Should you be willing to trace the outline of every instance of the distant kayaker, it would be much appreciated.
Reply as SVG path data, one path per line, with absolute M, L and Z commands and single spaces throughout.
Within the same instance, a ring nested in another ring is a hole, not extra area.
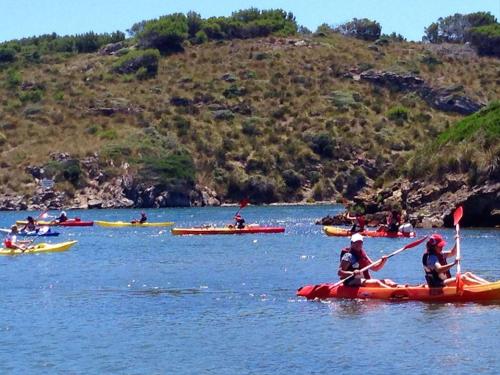
M 436 287 L 453 286 L 456 282 L 456 278 L 451 276 L 450 269 L 457 264 L 457 258 L 452 264 L 447 264 L 447 258 L 455 256 L 457 251 L 456 247 L 456 243 L 450 251 L 443 252 L 443 249 L 446 243 L 441 235 L 437 234 L 432 234 L 426 244 L 426 251 L 422 258 L 422 262 L 425 274 L 425 278 L 429 287 Z M 465 272 L 461 277 L 465 284 L 473 285 L 482 284 L 486 284 L 489 282 L 469 272 Z
M 359 271 L 363 268 L 373 263 L 373 262 L 368 256 L 363 248 L 363 235 L 356 233 L 351 236 L 351 242 L 350 247 L 343 249 L 341 253 L 340 265 L 337 273 L 342 280 L 352 275 L 354 275 L 344 282 L 344 285 L 355 287 L 366 286 L 390 288 L 396 286 L 397 284 L 390 280 L 385 280 L 371 279 L 370 273 L 367 270 L 362 273 Z M 387 260 L 387 257 L 383 256 L 378 264 L 370 268 L 374 271 L 378 271 L 383 268 Z
M 27 232 L 33 232 L 37 230 L 36 224 L 34 218 L 31 216 L 29 216 L 26 218 L 27 222 L 24 226 L 20 231 L 22 232 L 26 231 Z
M 145 212 L 141 212 L 141 217 L 139 219 L 135 219 L 130 222 L 133 224 L 143 224 L 147 222 L 147 217 Z
M 13 225 L 10 232 L 8 233 L 3 242 L 5 248 L 10 249 L 19 249 L 24 251 L 26 248 L 26 244 L 31 243 L 31 241 L 17 241 L 17 236 L 19 232 L 17 225 Z
M 56 221 L 60 223 L 65 222 L 69 219 L 68 218 L 65 211 L 62 211 L 60 215 L 56 219 Z
M 401 214 L 396 210 L 392 210 L 388 215 L 386 219 L 386 224 L 383 224 L 376 230 L 390 233 L 397 233 L 399 229 L 399 227 L 401 223 Z
M 353 233 L 361 232 L 365 230 L 366 221 L 364 215 L 358 212 L 356 212 L 354 216 L 351 216 L 349 212 L 348 211 L 346 218 L 346 219 L 350 220 L 354 223 L 353 224 L 350 230 Z
M 235 226 L 238 229 L 243 229 L 245 226 L 245 221 L 241 215 L 239 214 L 238 214 L 234 217 L 235 223 L 234 227 Z

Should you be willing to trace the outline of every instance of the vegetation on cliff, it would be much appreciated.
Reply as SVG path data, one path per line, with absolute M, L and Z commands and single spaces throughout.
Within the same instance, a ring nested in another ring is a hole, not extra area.
M 359 74 L 371 69 L 417 76 L 439 87 L 450 87 L 480 103 L 487 103 L 498 98 L 498 61 L 459 46 L 442 48 L 427 44 L 407 42 L 395 35 L 373 40 L 381 31 L 377 22 L 353 19 L 358 28 L 345 27 L 347 37 L 327 26 L 313 34 L 301 34 L 292 14 L 280 10 L 264 11 L 250 9 L 225 17 L 202 19 L 195 13 L 169 15 L 133 25 L 128 39 L 119 33 L 97 35 L 93 33 L 70 37 L 42 36 L 4 43 L 0 47 L 0 144 L 1 148 L 0 193 L 18 192 L 32 194 L 36 186 L 26 167 L 34 165 L 46 166 L 58 189 L 72 191 L 85 185 L 86 181 L 78 171 L 79 163 L 53 165 L 50 156 L 52 152 L 66 152 L 76 161 L 97 153 L 106 179 L 125 173 L 134 175 L 140 182 L 159 184 L 167 189 L 188 190 L 198 183 L 215 189 L 221 197 L 235 201 L 246 195 L 258 202 L 332 199 L 341 195 L 354 196 L 363 186 L 380 185 L 402 172 L 408 159 L 431 139 L 450 129 L 463 116 L 434 108 L 413 92 L 392 90 L 359 80 Z M 476 159 L 489 166 L 494 157 L 477 153 Z

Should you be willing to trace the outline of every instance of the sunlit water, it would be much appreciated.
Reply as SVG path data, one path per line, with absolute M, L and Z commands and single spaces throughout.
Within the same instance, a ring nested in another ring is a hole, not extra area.
M 243 212 L 247 222 L 286 226 L 286 234 L 230 236 L 172 236 L 168 228 L 61 228 L 62 235 L 48 241 L 79 240 L 78 244 L 68 252 L 0 258 L 0 311 L 3 318 L 0 327 L 0 373 L 141 374 L 309 374 L 411 373 L 491 374 L 500 372 L 500 359 L 498 355 L 500 324 L 500 304 L 429 304 L 417 302 L 334 301 L 325 303 L 306 301 L 295 296 L 296 289 L 302 285 L 336 280 L 339 250 L 348 244 L 348 239 L 327 237 L 314 222 L 318 218 L 339 211 L 339 206 L 246 207 Z M 491 280 L 500 279 L 500 230 L 462 230 L 463 268 Z M 220 225 L 230 222 L 237 208 L 209 208 L 148 210 L 149 221 L 175 221 L 177 226 L 193 226 L 211 223 Z M 420 283 L 424 280 L 420 262 L 423 246 L 405 251 L 392 259 L 375 275 L 406 283 Z M 91 210 L 70 212 L 88 220 L 128 220 L 138 216 L 139 210 Z M 367 239 L 364 246 L 373 259 L 404 246 L 409 239 Z M 28 214 L 2 212 L 0 216 L 0 227 L 6 227 Z M 453 230 L 440 230 L 449 242 L 453 242 Z

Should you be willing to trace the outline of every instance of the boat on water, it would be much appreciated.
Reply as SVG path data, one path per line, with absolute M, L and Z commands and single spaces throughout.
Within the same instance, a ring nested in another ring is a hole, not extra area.
M 271 233 L 283 233 L 286 229 L 283 227 L 277 227 L 263 226 L 252 224 L 240 229 L 233 226 L 223 227 L 209 227 L 211 226 L 203 227 L 181 228 L 172 228 L 171 232 L 174 235 L 217 235 L 240 234 L 248 234 Z
M 87 226 L 93 226 L 95 222 L 91 221 L 84 221 L 79 218 L 73 218 L 62 222 L 54 221 L 37 221 L 37 225 L 44 226 L 62 226 L 66 227 Z M 15 221 L 17 225 L 26 225 L 28 221 L 24 220 Z
M 69 249 L 78 242 L 75 239 L 74 241 L 70 241 L 58 243 L 50 244 L 52 243 L 39 243 L 33 246 L 29 246 L 26 250 L 5 248 L 0 248 L 0 255 L 6 256 L 13 255 L 35 254 L 37 253 L 60 252 L 69 250 Z
M 162 227 L 171 226 L 175 223 L 173 222 L 149 222 L 141 223 L 137 222 L 137 223 L 118 221 L 113 222 L 105 221 L 94 221 L 95 224 L 99 226 L 106 227 Z
M 404 238 L 402 237 L 412 238 L 417 234 L 413 231 L 409 232 L 403 232 L 399 231 L 397 232 L 377 231 L 363 230 L 365 231 L 357 232 L 364 236 L 371 237 L 376 237 L 399 238 Z M 324 226 L 323 229 L 326 235 L 330 236 L 341 237 L 347 237 L 352 235 L 353 233 L 348 229 L 332 226 Z
M 305 297 L 309 300 L 316 299 L 368 299 L 393 301 L 408 300 L 430 302 L 457 302 L 500 301 L 500 280 L 486 284 L 480 285 L 465 285 L 462 291 L 457 291 L 457 287 L 453 286 L 438 288 L 430 288 L 426 285 L 404 286 L 400 286 L 391 288 L 373 287 L 354 287 L 342 285 L 336 286 L 330 283 L 303 286 L 297 290 L 297 296 Z

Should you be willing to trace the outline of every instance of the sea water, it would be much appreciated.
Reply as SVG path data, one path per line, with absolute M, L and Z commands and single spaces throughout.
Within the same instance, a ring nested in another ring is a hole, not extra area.
M 500 303 L 435 304 L 416 302 L 393 302 L 342 300 L 315 302 L 296 297 L 296 289 L 303 285 L 335 281 L 340 250 L 349 244 L 348 238 L 327 237 L 314 221 L 326 215 L 338 213 L 343 207 L 335 206 L 293 206 L 249 207 L 242 210 L 246 223 L 286 226 L 285 234 L 210 236 L 172 236 L 168 228 L 121 228 L 87 227 L 57 228 L 61 236 L 36 240 L 55 242 L 75 239 L 79 242 L 68 252 L 8 257 L 0 257 L 0 374 L 292 374 L 391 374 L 412 373 L 495 374 L 500 372 L 500 359 L 498 355 L 500 324 Z M 462 234 L 462 269 L 492 280 L 500 279 L 500 231 L 493 229 L 463 229 Z M 230 224 L 238 207 L 147 210 L 149 221 L 175 221 L 175 227 Z M 424 279 L 421 263 L 422 245 L 391 258 L 383 269 L 373 275 L 403 283 L 422 283 Z M 68 212 L 69 216 L 78 216 L 83 220 L 128 221 L 139 216 L 140 210 L 83 210 Z M 373 260 L 402 247 L 411 239 L 365 238 L 365 248 Z M 7 227 L 15 221 L 39 213 L 1 212 L 0 227 Z M 453 244 L 454 230 L 440 229 L 449 244 Z M 418 230 L 418 236 L 432 233 L 437 230 Z

